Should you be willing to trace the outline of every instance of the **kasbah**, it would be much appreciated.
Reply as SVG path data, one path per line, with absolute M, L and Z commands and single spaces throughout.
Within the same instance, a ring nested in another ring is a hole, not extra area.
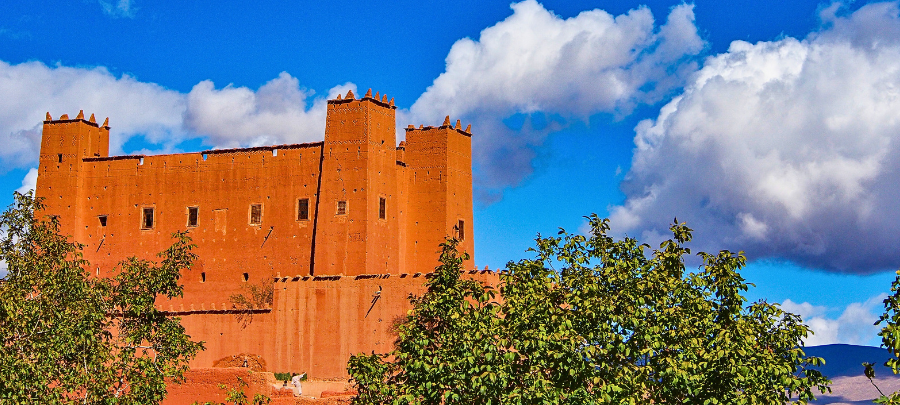
M 446 118 L 440 127 L 408 125 L 405 141 L 396 146 L 394 100 L 370 91 L 359 100 L 351 93 L 328 101 L 324 142 L 216 150 L 180 154 L 109 156 L 109 126 L 79 112 L 75 118 L 47 116 L 43 126 L 36 196 L 44 198 L 46 214 L 58 217 L 62 233 L 84 245 L 83 253 L 96 277 L 110 277 L 117 263 L 130 256 L 152 260 L 172 243 L 171 233 L 187 229 L 197 246 L 195 266 L 183 272 L 184 298 L 156 302 L 159 309 L 179 318 L 192 339 L 205 341 L 206 348 L 191 362 L 185 385 L 170 385 L 166 405 L 225 399 L 218 383 L 231 383 L 250 371 L 250 394 L 263 393 L 287 401 L 294 398 L 279 398 L 272 372 L 307 372 L 309 379 L 304 395 L 320 396 L 322 390 L 347 390 L 347 362 L 352 354 L 391 351 L 393 343 L 392 323 L 410 309 L 408 294 L 422 294 L 424 282 L 438 264 L 439 246 L 449 235 L 461 239 L 460 250 L 474 257 L 471 132 Z M 254 285 L 273 288 L 272 300 L 247 313 L 232 302 L 232 294 L 245 294 Z M 466 276 L 493 285 L 498 276 L 489 270 L 466 270 Z M 473 258 L 463 268 L 474 269 Z

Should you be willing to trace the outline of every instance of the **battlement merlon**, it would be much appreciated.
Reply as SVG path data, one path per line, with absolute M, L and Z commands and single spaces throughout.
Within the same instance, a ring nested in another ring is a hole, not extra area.
M 63 114 L 59 119 L 55 120 L 51 116 L 50 112 L 47 111 L 45 119 L 43 122 L 44 124 L 81 122 L 91 126 L 101 128 L 110 129 L 109 122 L 109 118 L 107 117 L 102 125 L 97 124 L 94 113 L 92 113 L 89 119 L 85 120 L 83 110 L 80 110 L 78 114 L 75 119 L 70 119 L 68 114 Z
M 456 120 L 455 126 L 451 124 L 449 116 L 446 116 L 444 121 L 442 125 L 437 127 L 431 126 L 425 126 L 421 125 L 417 128 L 411 124 L 406 128 L 407 136 L 411 132 L 421 131 L 444 130 L 448 129 L 453 130 L 460 134 L 468 137 L 472 136 L 471 128 L 471 124 L 467 125 L 466 129 L 462 129 L 460 120 Z
M 393 98 L 388 99 L 387 95 L 380 96 L 378 92 L 373 96 L 370 88 L 364 97 L 357 100 L 350 89 L 344 98 L 339 93 L 336 98 L 327 101 L 328 104 L 341 104 L 350 103 L 356 101 L 360 102 L 363 101 L 370 101 L 382 107 L 389 108 L 394 110 L 398 107 L 395 106 Z

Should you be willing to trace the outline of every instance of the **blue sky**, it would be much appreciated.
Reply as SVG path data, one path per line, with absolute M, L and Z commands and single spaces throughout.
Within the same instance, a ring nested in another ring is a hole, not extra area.
M 802 314 L 818 333 L 808 343 L 878 344 L 873 323 L 900 262 L 899 215 L 900 155 L 900 15 L 897 3 L 793 1 L 660 1 L 428 2 L 205 2 L 84 0 L 13 3 L 0 16 L 0 143 L 0 202 L 9 203 L 12 191 L 32 184 L 44 112 L 75 114 L 80 109 L 111 119 L 113 153 L 156 153 L 317 140 L 322 138 L 324 98 L 352 89 L 359 94 L 369 88 L 396 98 L 399 126 L 440 123 L 445 115 L 473 124 L 476 186 L 476 264 L 495 268 L 521 258 L 537 233 L 554 234 L 559 226 L 576 233 L 584 228 L 583 216 L 592 213 L 612 217 L 613 232 L 657 243 L 675 216 L 696 229 L 695 250 L 744 249 L 752 261 L 743 275 L 757 286 L 748 293 L 750 299 L 768 299 Z

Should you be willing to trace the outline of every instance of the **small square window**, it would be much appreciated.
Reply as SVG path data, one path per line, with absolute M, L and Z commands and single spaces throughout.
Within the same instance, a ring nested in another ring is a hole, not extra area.
M 142 210 L 143 214 L 142 215 L 142 229 L 152 229 L 154 226 L 154 208 L 150 207 L 147 207 Z
M 457 231 L 457 237 L 459 241 L 465 240 L 465 223 L 463 220 L 459 220 L 457 226 L 456 225 Z
M 262 212 L 262 204 L 252 204 L 250 208 L 250 225 L 257 225 L 261 224 Z
M 298 202 L 297 220 L 309 220 L 309 198 L 299 199 Z
M 380 196 L 379 201 L 379 219 L 386 219 L 386 199 Z
M 190 227 L 194 227 L 198 226 L 199 216 L 199 208 L 197 207 L 188 207 L 188 221 L 187 226 Z
M 347 201 L 337 201 L 337 206 L 336 215 L 346 215 L 347 213 Z
M 107 216 L 105 215 L 100 215 L 99 217 L 98 215 L 99 222 L 101 227 L 106 227 L 107 225 Z
M 242 276 L 243 282 L 248 282 L 249 278 L 249 273 L 243 273 Z

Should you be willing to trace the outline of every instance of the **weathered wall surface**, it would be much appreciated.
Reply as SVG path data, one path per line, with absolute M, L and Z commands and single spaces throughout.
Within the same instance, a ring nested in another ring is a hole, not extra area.
M 406 248 L 407 265 L 413 269 L 430 269 L 437 265 L 439 246 L 448 236 L 461 237 L 460 249 L 469 253 L 472 258 L 464 263 L 464 268 L 472 268 L 474 255 L 471 162 L 471 134 L 459 128 L 459 121 L 455 127 L 451 126 L 448 117 L 441 127 L 408 127 L 406 131 L 405 153 L 408 184 L 408 216 L 406 222 Z M 457 229 L 462 224 L 462 230 Z
M 186 302 L 224 302 L 245 283 L 270 279 L 276 272 L 310 268 L 312 232 L 311 220 L 297 220 L 297 205 L 300 198 L 315 201 L 321 144 L 314 144 L 175 155 L 150 156 L 139 159 L 85 160 L 84 203 L 77 238 L 86 243 L 85 257 L 101 270 L 111 271 L 113 265 L 127 256 L 150 257 L 169 246 L 171 232 L 188 229 L 197 246 L 198 262 L 184 277 Z M 141 225 L 144 208 L 154 209 L 154 226 L 146 229 Z M 261 206 L 260 223 L 251 223 L 250 210 L 253 204 Z M 197 226 L 188 225 L 188 207 L 197 207 Z M 99 221 L 100 214 L 108 216 L 105 228 Z
M 307 371 L 311 377 L 325 378 L 347 377 L 346 364 L 351 355 L 360 353 L 385 352 L 390 351 L 396 338 L 392 326 L 396 319 L 405 315 L 410 308 L 408 295 L 424 293 L 424 277 L 378 275 L 369 276 L 345 277 L 340 279 L 284 278 L 275 284 L 276 296 L 274 311 L 277 326 L 274 331 L 274 341 L 273 366 L 287 370 Z
M 152 258 L 171 244 L 170 234 L 178 230 L 189 230 L 197 247 L 199 259 L 183 280 L 188 304 L 195 301 L 192 297 L 223 302 L 246 281 L 256 282 L 269 279 L 277 272 L 309 268 L 312 233 L 311 220 L 297 220 L 297 201 L 303 197 L 315 202 L 321 144 L 285 146 L 247 150 L 120 158 L 87 158 L 81 165 L 76 196 L 67 195 L 63 188 L 55 200 L 49 189 L 38 188 L 49 202 L 61 201 L 73 206 L 74 215 L 59 214 L 64 231 L 85 245 L 84 255 L 98 270 L 97 275 L 108 276 L 114 272 L 114 265 L 129 256 Z M 250 206 L 257 203 L 263 209 L 259 224 L 250 224 Z M 142 226 L 143 209 L 153 208 L 153 227 Z M 58 176 L 42 176 L 51 172 L 52 168 L 43 167 L 38 179 L 58 182 Z M 197 208 L 197 225 L 191 226 L 188 222 L 188 207 Z M 48 206 L 48 212 L 58 212 L 56 207 Z
M 289 276 L 275 278 L 274 306 L 254 313 L 252 322 L 245 327 L 236 319 L 235 312 L 221 309 L 217 304 L 206 304 L 191 311 L 176 312 L 189 335 L 194 339 L 205 341 L 206 349 L 191 362 L 192 367 L 211 367 L 216 360 L 240 353 L 250 353 L 262 356 L 271 372 L 306 372 L 313 378 L 347 378 L 346 363 L 352 354 L 390 351 L 396 338 L 393 325 L 411 309 L 408 298 L 410 294 L 420 295 L 425 292 L 424 283 L 428 273 L 394 275 L 363 275 L 351 277 L 319 276 Z M 496 272 L 468 272 L 463 276 L 491 285 L 497 285 Z
M 400 261 L 398 246 L 398 211 L 395 126 L 395 107 L 387 102 L 372 98 L 371 91 L 361 100 L 354 100 L 351 92 L 346 99 L 329 101 L 326 126 L 321 194 L 324 205 L 320 206 L 319 231 L 316 237 L 315 274 L 338 274 L 351 275 L 396 272 Z M 385 201 L 385 216 L 381 218 L 380 199 Z M 343 211 L 339 212 L 339 202 L 344 202 Z

